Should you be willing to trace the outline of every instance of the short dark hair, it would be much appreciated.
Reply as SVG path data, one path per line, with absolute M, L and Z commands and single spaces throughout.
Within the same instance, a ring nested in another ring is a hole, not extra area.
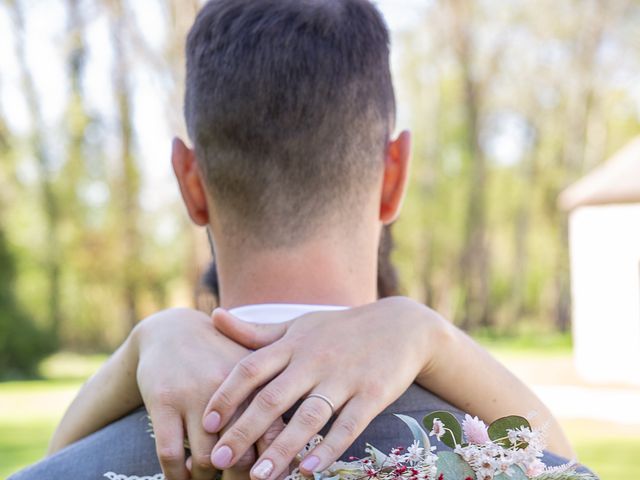
M 306 237 L 326 219 L 355 208 L 382 171 L 386 144 L 394 122 L 395 102 L 389 66 L 389 33 L 381 14 L 368 0 L 210 0 L 200 11 L 188 36 L 186 50 L 187 63 L 185 109 L 187 127 L 210 193 L 229 220 L 225 228 L 254 237 L 263 245 L 274 247 L 291 245 Z

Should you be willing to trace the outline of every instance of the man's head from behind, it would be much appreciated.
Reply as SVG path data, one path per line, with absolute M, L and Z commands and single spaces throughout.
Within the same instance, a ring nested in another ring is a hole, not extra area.
M 195 151 L 188 150 L 180 141 L 174 142 L 173 163 L 191 216 L 198 224 L 215 223 L 236 241 L 267 249 L 292 247 L 331 225 L 355 226 L 366 204 L 385 195 L 402 196 L 409 139 L 388 141 L 394 123 L 395 103 L 389 68 L 389 35 L 381 15 L 368 0 L 211 0 L 201 10 L 188 36 L 185 118 Z M 385 216 L 384 205 L 379 205 L 379 220 L 384 223 L 394 216 L 400 198 Z M 393 185 L 384 187 L 388 176 Z

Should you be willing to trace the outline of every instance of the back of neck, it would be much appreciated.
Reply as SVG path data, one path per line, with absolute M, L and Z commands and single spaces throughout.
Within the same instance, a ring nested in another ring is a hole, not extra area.
M 217 262 L 220 285 L 220 303 L 223 308 L 232 308 L 244 305 L 263 303 L 300 303 L 307 304 L 357 306 L 375 301 L 377 297 L 377 244 L 358 249 L 345 249 L 331 248 L 326 243 L 318 242 L 292 249 L 249 252 L 217 250 Z

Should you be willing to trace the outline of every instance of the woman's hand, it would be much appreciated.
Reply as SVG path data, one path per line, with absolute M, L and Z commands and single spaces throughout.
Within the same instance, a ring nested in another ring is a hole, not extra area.
M 218 437 L 203 430 L 201 419 L 204 409 L 211 395 L 237 363 L 250 352 L 213 328 L 209 317 L 201 312 L 189 309 L 172 309 L 155 314 L 141 322 L 135 329 L 132 335 L 138 350 L 137 380 L 139 389 L 152 421 L 158 456 L 164 472 L 168 479 L 179 480 L 190 478 L 199 480 L 212 479 L 215 473 L 210 460 L 211 450 Z M 192 457 L 185 462 L 184 441 L 187 437 Z M 252 447 L 241 463 L 249 463 L 256 458 Z
M 242 322 L 223 310 L 214 311 L 213 320 L 216 328 L 230 338 L 249 348 L 259 349 L 241 360 L 217 389 L 205 410 L 204 427 L 211 433 L 216 433 L 227 425 L 239 406 L 256 390 L 264 385 L 244 412 L 221 436 L 212 453 L 212 463 L 221 470 L 233 465 L 273 422 L 302 398 L 310 394 L 321 394 L 331 402 L 313 396 L 303 402 L 282 432 L 261 455 L 251 472 L 252 477 L 262 480 L 277 478 L 289 465 L 295 456 L 327 422 L 335 411 L 339 415 L 322 443 L 307 456 L 301 466 L 303 473 L 323 470 L 336 460 L 379 413 L 402 394 L 422 371 L 430 365 L 431 351 L 428 345 L 437 345 L 444 320 L 433 311 L 409 299 L 397 297 L 383 300 L 367 306 L 341 311 L 309 314 L 288 323 L 276 325 L 258 325 Z
M 216 331 L 207 315 L 190 309 L 171 309 L 154 314 L 139 323 L 123 344 L 82 388 L 66 412 L 51 441 L 49 452 L 51 454 L 107 425 L 145 403 L 152 419 L 159 459 L 168 480 L 213 479 L 215 475 L 210 459 L 210 453 L 217 437 L 206 432 L 201 423 L 202 413 L 213 392 L 238 361 L 251 352 Z M 252 446 L 228 474 L 234 478 L 248 478 L 248 471 L 257 456 Z M 256 445 L 264 449 L 285 427 L 279 417 Z M 189 438 L 192 456 L 185 461 L 184 439 Z M 241 414 L 245 405 L 240 405 L 235 414 Z
M 243 455 L 234 466 L 223 471 L 222 480 L 250 480 L 250 470 L 256 459 L 256 454 L 259 455 L 264 452 L 277 436 L 284 430 L 285 426 L 281 418 L 278 418 L 269 428 L 265 433 L 248 452 Z M 286 471 L 278 480 L 282 480 L 290 472 Z

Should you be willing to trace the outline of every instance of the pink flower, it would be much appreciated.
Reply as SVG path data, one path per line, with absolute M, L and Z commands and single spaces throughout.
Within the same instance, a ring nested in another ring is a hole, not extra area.
M 526 473 L 527 477 L 532 478 L 542 474 L 545 470 L 545 464 L 539 459 L 535 459 L 528 465 Z
M 433 421 L 432 429 L 430 433 L 430 435 L 434 435 L 439 441 L 441 438 L 445 433 L 446 432 L 445 427 L 443 423 L 440 419 L 436 418 Z
M 462 421 L 462 427 L 466 438 L 469 443 L 480 445 L 490 442 L 490 439 L 487 432 L 487 425 L 477 417 L 472 417 L 466 413 L 463 423 Z

